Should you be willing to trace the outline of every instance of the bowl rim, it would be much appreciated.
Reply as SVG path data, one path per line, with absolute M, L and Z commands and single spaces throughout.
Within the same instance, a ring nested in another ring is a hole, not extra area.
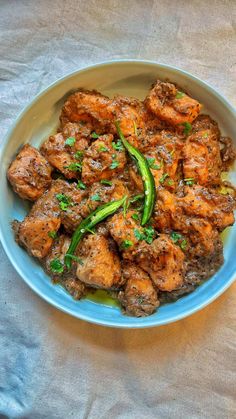
M 103 326 L 128 329 L 145 328 L 160 326 L 175 322 L 185 318 L 197 312 L 207 306 L 225 292 L 235 280 L 236 269 L 231 275 L 221 288 L 216 291 L 204 301 L 192 308 L 183 310 L 180 314 L 158 322 L 158 318 L 153 319 L 151 315 L 148 323 L 138 323 L 139 319 L 134 317 L 134 320 L 132 324 L 125 322 L 125 317 L 123 322 L 118 324 L 115 320 L 99 320 L 88 314 L 84 314 L 73 310 L 56 301 L 52 298 L 42 292 L 28 278 L 22 271 L 11 254 L 0 225 L 0 240 L 7 256 L 16 271 L 32 290 L 44 300 L 61 311 L 81 320 L 94 324 Z M 158 68 L 174 71 L 175 73 L 184 75 L 201 85 L 205 89 L 211 92 L 232 114 L 236 119 L 236 109 L 227 99 L 208 83 L 186 71 L 174 66 L 151 60 L 139 59 L 116 59 L 114 60 L 104 61 L 82 67 L 78 70 L 73 71 L 58 79 L 39 92 L 20 112 L 13 122 L 5 135 L 0 147 L 0 163 L 2 159 L 9 140 L 17 124 L 33 105 L 46 93 L 69 78 L 84 72 L 101 67 L 117 65 L 118 64 L 141 64 L 155 66 Z

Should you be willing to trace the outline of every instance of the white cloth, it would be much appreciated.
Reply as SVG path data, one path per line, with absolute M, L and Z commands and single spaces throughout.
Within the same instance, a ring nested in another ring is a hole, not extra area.
M 232 419 L 236 414 L 236 283 L 215 302 L 200 312 L 182 321 L 164 327 L 142 330 L 119 330 L 100 327 L 77 320 L 53 308 L 32 292 L 16 273 L 0 247 L 0 418 L 45 419 L 72 418 L 107 419 L 114 418 L 187 419 L 197 418 Z M 193 73 L 211 84 L 228 98 L 232 103 L 236 104 L 236 68 L 235 57 L 236 34 L 235 30 L 236 2 L 232 0 L 172 0 L 96 0 L 47 0 L 30 1 L 22 0 L 0 0 L 0 141 L 22 108 L 41 90 L 61 76 L 92 63 L 118 58 L 143 58 L 174 65 Z

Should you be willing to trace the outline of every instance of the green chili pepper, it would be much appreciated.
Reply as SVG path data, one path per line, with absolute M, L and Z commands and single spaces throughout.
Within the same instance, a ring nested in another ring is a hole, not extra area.
M 118 120 L 115 123 L 117 131 L 122 142 L 124 146 L 132 157 L 134 158 L 137 164 L 140 174 L 141 174 L 144 187 L 145 194 L 144 207 L 141 222 L 142 226 L 146 224 L 150 218 L 152 214 L 154 206 L 156 194 L 155 188 L 155 184 L 153 176 L 151 172 L 147 161 L 143 154 L 141 153 L 126 140 L 120 128 Z
M 125 195 L 122 199 L 116 201 L 112 201 L 106 204 L 100 206 L 94 211 L 87 216 L 79 225 L 75 231 L 72 237 L 70 245 L 65 257 L 64 261 L 67 268 L 70 269 L 71 265 L 71 257 L 74 253 L 76 249 L 78 244 L 84 235 L 96 225 L 103 220 L 115 212 L 123 205 L 127 198 Z

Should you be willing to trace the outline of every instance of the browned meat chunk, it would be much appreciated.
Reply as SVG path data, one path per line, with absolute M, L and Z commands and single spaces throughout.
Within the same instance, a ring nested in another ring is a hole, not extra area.
M 215 135 L 210 129 L 206 130 L 200 130 L 194 133 L 187 138 L 183 151 L 183 166 L 184 178 L 193 180 L 202 185 L 213 184 L 219 184 L 221 179 L 221 172 L 222 164 L 220 152 L 220 144 Z
M 109 132 L 115 134 L 116 130 L 114 123 L 118 119 L 120 122 L 120 126 L 125 136 L 131 135 L 135 132 L 137 128 L 144 126 L 143 115 L 143 106 L 141 102 L 136 99 L 126 97 L 119 95 L 111 99 L 95 91 L 91 91 L 81 90 L 70 96 L 64 105 L 61 116 L 62 127 L 68 122 L 81 122 L 89 129 L 95 131 L 100 134 Z
M 65 235 L 60 235 L 62 236 L 56 237 L 51 248 L 50 252 L 47 256 L 44 261 L 44 266 L 46 271 L 52 278 L 54 282 L 59 283 L 72 295 L 74 299 L 78 300 L 84 295 L 86 288 L 84 284 L 76 277 L 76 268 L 77 264 L 73 261 L 71 270 L 67 271 L 64 264 L 64 257 L 69 247 L 71 241 L 70 237 Z
M 88 148 L 84 154 L 83 164 L 82 171 L 82 180 L 86 185 L 90 185 L 97 181 L 104 179 L 110 179 L 115 176 L 119 173 L 123 171 L 126 163 L 126 158 L 125 153 L 122 147 L 117 146 L 115 141 L 113 141 L 113 135 L 104 135 L 92 143 L 92 145 Z
M 45 156 L 52 166 L 62 173 L 67 179 L 79 178 L 82 169 L 81 160 L 83 153 L 84 148 L 88 147 L 88 142 L 84 139 L 78 141 L 74 143 L 73 137 L 69 137 L 73 141 L 68 144 L 67 140 L 63 136 L 61 132 L 57 134 L 49 137 L 42 145 L 40 149 L 41 153 Z M 68 145 L 73 144 L 75 145 Z
M 235 200 L 232 196 L 228 195 L 222 195 L 218 193 L 200 186 L 196 185 L 192 187 L 185 187 L 185 191 L 186 195 L 178 200 L 179 204 L 183 210 L 183 212 L 189 215 L 202 217 L 210 221 L 210 223 L 216 227 L 221 231 L 228 226 L 232 225 L 234 222 L 234 215 L 233 210 L 235 207 Z
M 235 147 L 231 138 L 227 137 L 221 137 L 220 140 L 221 149 L 220 154 L 221 152 L 222 166 L 222 170 L 227 171 L 234 162 L 236 158 L 236 151 Z
M 30 254 L 40 259 L 45 257 L 48 253 L 53 242 L 52 235 L 58 231 L 61 223 L 59 203 L 55 196 L 57 192 L 57 183 L 54 182 L 49 190 L 42 195 L 33 206 L 31 210 L 24 220 L 17 224 L 16 239 L 21 245 L 25 247 Z
M 10 182 L 14 190 L 21 198 L 30 200 L 34 201 L 37 200 L 50 185 L 51 181 L 51 172 L 52 170 L 50 165 L 45 158 L 41 155 L 39 151 L 30 145 L 26 143 L 22 148 L 15 159 L 11 164 L 8 170 L 7 175 Z
M 153 282 L 157 288 L 163 291 L 171 291 L 180 288 L 183 282 L 184 264 L 184 253 L 180 250 L 179 246 L 175 245 L 168 235 L 162 234 L 149 245 L 145 243 L 140 244 L 135 259 L 141 268 L 149 274 Z
M 124 264 L 123 271 L 123 278 L 127 281 L 125 285 L 124 291 L 119 291 L 118 298 L 122 305 L 125 309 L 126 314 L 132 315 L 137 317 L 141 317 L 145 316 L 150 315 L 155 312 L 156 308 L 160 305 L 157 297 L 157 293 L 147 273 L 134 264 L 128 262 Z
M 187 122 L 190 123 L 197 117 L 200 111 L 201 107 L 200 103 L 190 97 L 182 92 L 178 92 L 178 91 L 174 84 L 164 82 L 160 81 L 157 81 L 150 92 L 145 101 L 146 107 L 152 112 L 157 115 L 157 117 L 173 125 L 183 124 Z
M 79 280 L 92 287 L 106 289 L 114 289 L 119 288 L 122 282 L 120 261 L 114 242 L 110 239 L 98 234 L 91 234 L 84 238 L 79 246 L 78 254 L 82 261 L 82 264 L 77 264 L 77 276 Z
M 138 236 L 137 231 L 142 231 L 142 230 L 138 222 L 132 217 L 137 213 L 133 210 L 129 210 L 125 216 L 123 212 L 120 212 L 111 217 L 108 223 L 108 228 L 111 235 L 118 245 L 120 249 L 123 253 L 122 254 L 124 259 L 132 259 L 136 251 L 139 240 Z

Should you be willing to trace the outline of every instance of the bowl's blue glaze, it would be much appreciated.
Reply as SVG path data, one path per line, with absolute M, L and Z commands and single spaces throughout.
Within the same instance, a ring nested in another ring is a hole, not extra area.
M 109 95 L 116 93 L 125 94 L 143 98 L 151 84 L 157 78 L 172 80 L 188 90 L 194 97 L 204 104 L 205 111 L 218 121 L 222 132 L 236 139 L 236 113 L 232 106 L 218 93 L 208 85 L 195 77 L 181 70 L 168 66 L 146 61 L 115 61 L 95 65 L 66 76 L 50 86 L 36 97 L 23 111 L 17 119 L 1 146 L 0 165 L 0 199 L 1 203 L 0 224 L 0 237 L 4 248 L 11 262 L 17 271 L 25 281 L 37 294 L 56 307 L 74 316 L 87 321 L 108 326 L 128 328 L 137 328 L 148 327 L 166 324 L 188 316 L 204 307 L 215 299 L 228 288 L 236 276 L 236 260 L 235 256 L 236 226 L 231 228 L 224 246 L 225 263 L 216 275 L 197 288 L 194 292 L 180 299 L 174 303 L 163 305 L 154 315 L 144 318 L 125 317 L 118 308 L 96 303 L 88 300 L 74 301 L 61 287 L 53 285 L 38 263 L 16 244 L 11 230 L 10 223 L 14 218 L 22 219 L 27 211 L 27 205 L 17 198 L 9 186 L 6 179 L 6 171 L 11 161 L 23 143 L 29 142 L 37 146 L 54 130 L 58 123 L 58 115 L 63 102 L 68 93 L 79 87 L 92 88 Z M 235 181 L 233 172 L 230 179 Z

